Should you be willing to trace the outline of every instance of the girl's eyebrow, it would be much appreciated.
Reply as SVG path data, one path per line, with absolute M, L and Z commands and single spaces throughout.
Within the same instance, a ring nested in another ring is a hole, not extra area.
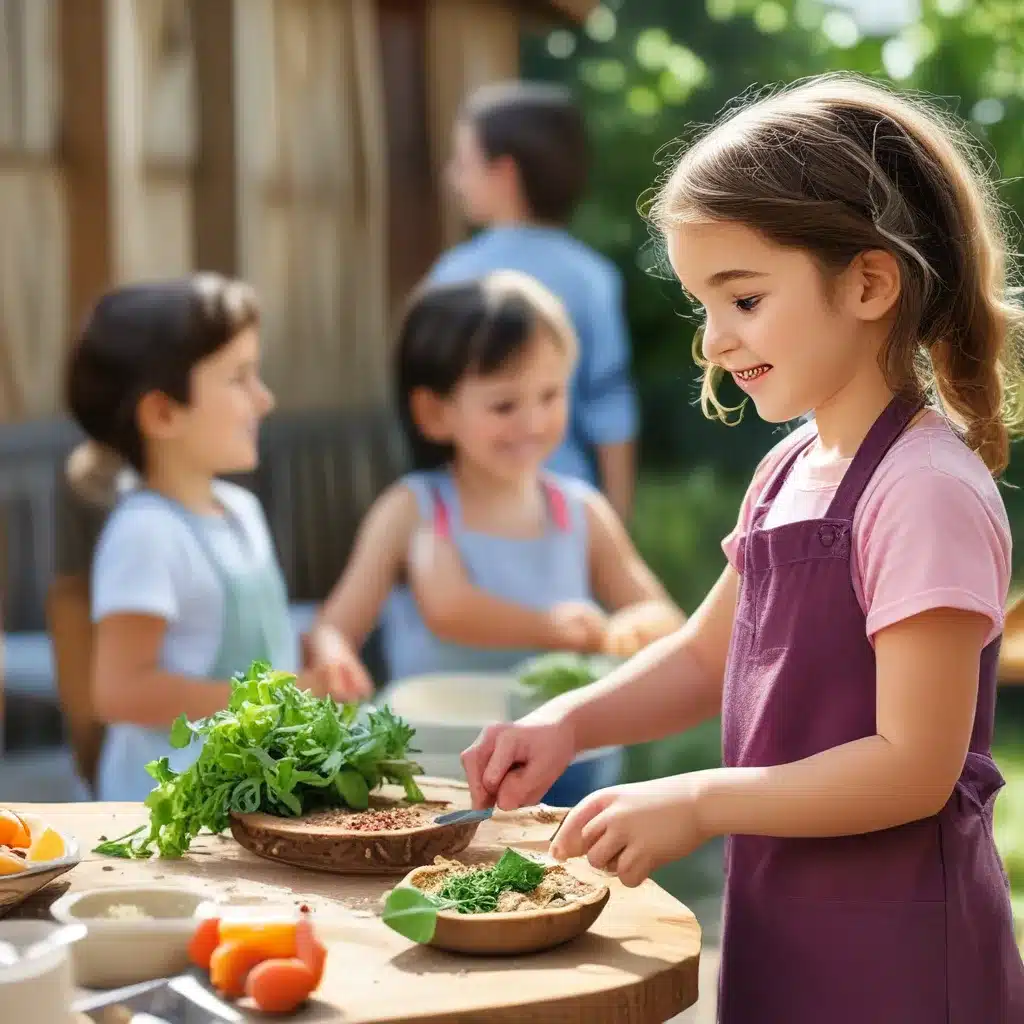
M 735 280 L 748 279 L 763 277 L 767 276 L 767 273 L 744 269 L 731 269 L 727 270 L 719 271 L 707 278 L 707 285 L 712 288 L 718 287 Z

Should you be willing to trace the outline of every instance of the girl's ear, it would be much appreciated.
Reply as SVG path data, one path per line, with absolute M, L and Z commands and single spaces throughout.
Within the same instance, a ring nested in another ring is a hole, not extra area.
M 141 437 L 157 440 L 165 440 L 173 437 L 176 431 L 180 406 L 164 393 L 154 390 L 143 395 L 136 408 L 136 422 Z
M 448 443 L 451 439 L 450 427 L 448 421 L 448 402 L 441 396 L 427 388 L 420 387 L 412 390 L 409 397 L 410 414 L 419 433 L 429 441 L 438 444 Z
M 864 321 L 875 321 L 883 319 L 894 310 L 901 291 L 901 276 L 898 262 L 892 254 L 884 250 L 872 250 L 859 253 L 850 268 L 853 274 L 852 296 L 855 315 Z

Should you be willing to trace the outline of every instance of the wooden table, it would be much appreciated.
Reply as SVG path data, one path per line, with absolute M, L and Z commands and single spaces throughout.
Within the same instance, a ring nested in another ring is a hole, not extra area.
M 660 1024 L 696 1002 L 701 932 L 693 913 L 651 881 L 629 890 L 611 878 L 611 900 L 589 933 L 565 946 L 530 956 L 506 958 L 461 957 L 411 943 L 384 926 L 377 917 L 382 896 L 397 882 L 395 876 L 337 876 L 280 865 L 248 853 L 229 837 L 202 836 L 181 860 L 125 861 L 89 853 L 102 836 L 121 836 L 146 820 L 145 809 L 133 804 L 85 803 L 22 805 L 14 809 L 38 814 L 81 843 L 82 863 L 46 890 L 46 905 L 65 891 L 130 884 L 186 885 L 221 901 L 307 904 L 316 914 L 317 930 L 330 949 L 323 983 L 306 1010 L 290 1019 L 297 1022 L 341 1021 L 345 1024 L 506 1024 L 517 1020 L 553 1024 Z M 459 859 L 492 858 L 507 846 L 536 853 L 544 852 L 555 826 L 531 808 L 502 814 L 482 824 L 471 847 Z M 469 806 L 465 784 L 424 779 L 428 797 L 451 799 L 454 807 Z M 580 876 L 609 881 L 582 860 L 571 864 Z M 15 914 L 43 913 L 37 898 Z

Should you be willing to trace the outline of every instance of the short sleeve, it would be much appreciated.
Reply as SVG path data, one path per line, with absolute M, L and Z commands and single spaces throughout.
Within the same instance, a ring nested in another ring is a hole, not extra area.
M 589 304 L 586 329 L 581 334 L 580 370 L 576 398 L 578 406 L 576 414 L 584 435 L 593 445 L 616 444 L 633 440 L 638 430 L 638 403 L 630 372 L 631 356 L 629 335 L 623 300 L 621 279 L 616 271 L 602 277 Z
M 156 616 L 169 621 L 176 621 L 179 615 L 179 591 L 174 579 L 174 566 L 181 563 L 181 553 L 173 541 L 181 525 L 170 520 L 167 513 L 157 508 L 121 509 L 110 518 L 97 546 L 91 571 L 92 616 L 95 623 L 112 614 L 143 614 Z
M 990 502 L 965 480 L 932 467 L 925 467 L 893 477 L 867 507 L 855 537 L 856 566 L 867 620 L 868 637 L 899 621 L 938 607 L 978 612 L 991 620 L 990 640 L 1001 632 L 1010 576 L 1010 534 L 998 496 Z

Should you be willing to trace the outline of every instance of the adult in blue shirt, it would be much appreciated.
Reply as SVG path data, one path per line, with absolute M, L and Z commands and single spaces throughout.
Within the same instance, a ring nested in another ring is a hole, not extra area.
M 563 300 L 579 338 L 579 363 L 571 385 L 569 431 L 549 463 L 551 469 L 599 485 L 624 522 L 630 518 L 635 480 L 635 441 L 638 425 L 637 401 L 630 375 L 630 346 L 623 306 L 623 286 L 616 265 L 569 234 L 566 227 L 587 185 L 588 145 L 583 118 L 567 90 L 552 85 L 514 81 L 486 86 L 468 97 L 456 122 L 448 178 L 467 220 L 482 231 L 442 255 L 428 276 L 436 284 L 472 279 L 495 270 L 512 269 L 531 274 Z

